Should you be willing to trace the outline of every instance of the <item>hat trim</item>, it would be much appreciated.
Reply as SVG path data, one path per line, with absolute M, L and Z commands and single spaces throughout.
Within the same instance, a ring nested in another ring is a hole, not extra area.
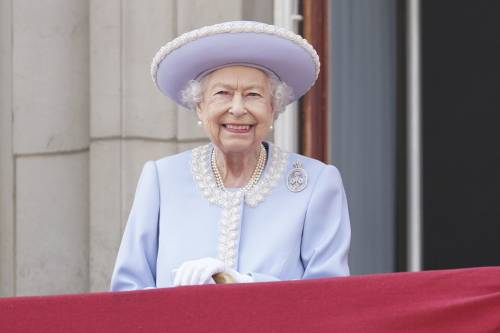
M 246 21 L 248 22 L 228 22 L 200 28 L 183 34 L 161 47 L 154 57 L 151 66 L 151 74 L 153 82 L 158 86 L 157 79 L 157 73 L 160 64 L 166 56 L 175 50 L 191 42 L 201 38 L 224 33 L 262 33 L 270 35 L 274 35 L 288 40 L 296 44 L 304 49 L 310 55 L 315 66 L 315 78 L 308 89 L 310 89 L 319 75 L 320 69 L 320 64 L 319 57 L 316 51 L 308 41 L 299 35 L 287 29 L 263 23 Z

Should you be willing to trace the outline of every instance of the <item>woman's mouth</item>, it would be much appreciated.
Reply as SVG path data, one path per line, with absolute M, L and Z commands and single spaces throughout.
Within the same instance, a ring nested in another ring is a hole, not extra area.
M 254 125 L 232 124 L 223 124 L 222 126 L 228 131 L 233 133 L 237 133 L 241 134 L 244 133 L 248 133 Z

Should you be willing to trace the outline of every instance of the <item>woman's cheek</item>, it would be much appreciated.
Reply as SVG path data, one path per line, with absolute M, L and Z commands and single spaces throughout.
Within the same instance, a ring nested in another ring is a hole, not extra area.
M 210 133 L 215 139 L 218 135 L 218 131 L 219 133 L 218 126 L 212 121 L 210 124 Z
M 256 127 L 255 135 L 259 138 L 262 139 L 266 137 L 268 130 L 268 126 L 265 126 L 267 125 L 263 123 L 259 123 Z

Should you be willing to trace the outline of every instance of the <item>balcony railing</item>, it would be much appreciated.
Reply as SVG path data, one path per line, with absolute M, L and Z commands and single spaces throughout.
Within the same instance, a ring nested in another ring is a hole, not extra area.
M 270 332 L 500 332 L 500 267 L 481 268 L 356 276 L 352 277 L 264 283 L 213 285 L 168 288 L 139 291 L 96 293 L 72 295 L 6 298 L 0 299 L 0 332 L 67 332 L 71 333 L 88 332 Z

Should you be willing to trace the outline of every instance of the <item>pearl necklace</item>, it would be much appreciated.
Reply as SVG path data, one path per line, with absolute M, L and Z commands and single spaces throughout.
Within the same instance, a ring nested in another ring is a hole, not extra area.
M 259 155 L 256 167 L 249 181 L 241 190 L 243 192 L 247 191 L 257 184 L 261 176 L 264 169 L 267 157 L 266 149 L 264 147 L 261 143 Z M 212 171 L 213 171 L 218 188 L 225 191 L 226 190 L 223 183 L 222 177 L 217 166 L 215 152 L 215 147 L 212 151 L 211 160 Z

